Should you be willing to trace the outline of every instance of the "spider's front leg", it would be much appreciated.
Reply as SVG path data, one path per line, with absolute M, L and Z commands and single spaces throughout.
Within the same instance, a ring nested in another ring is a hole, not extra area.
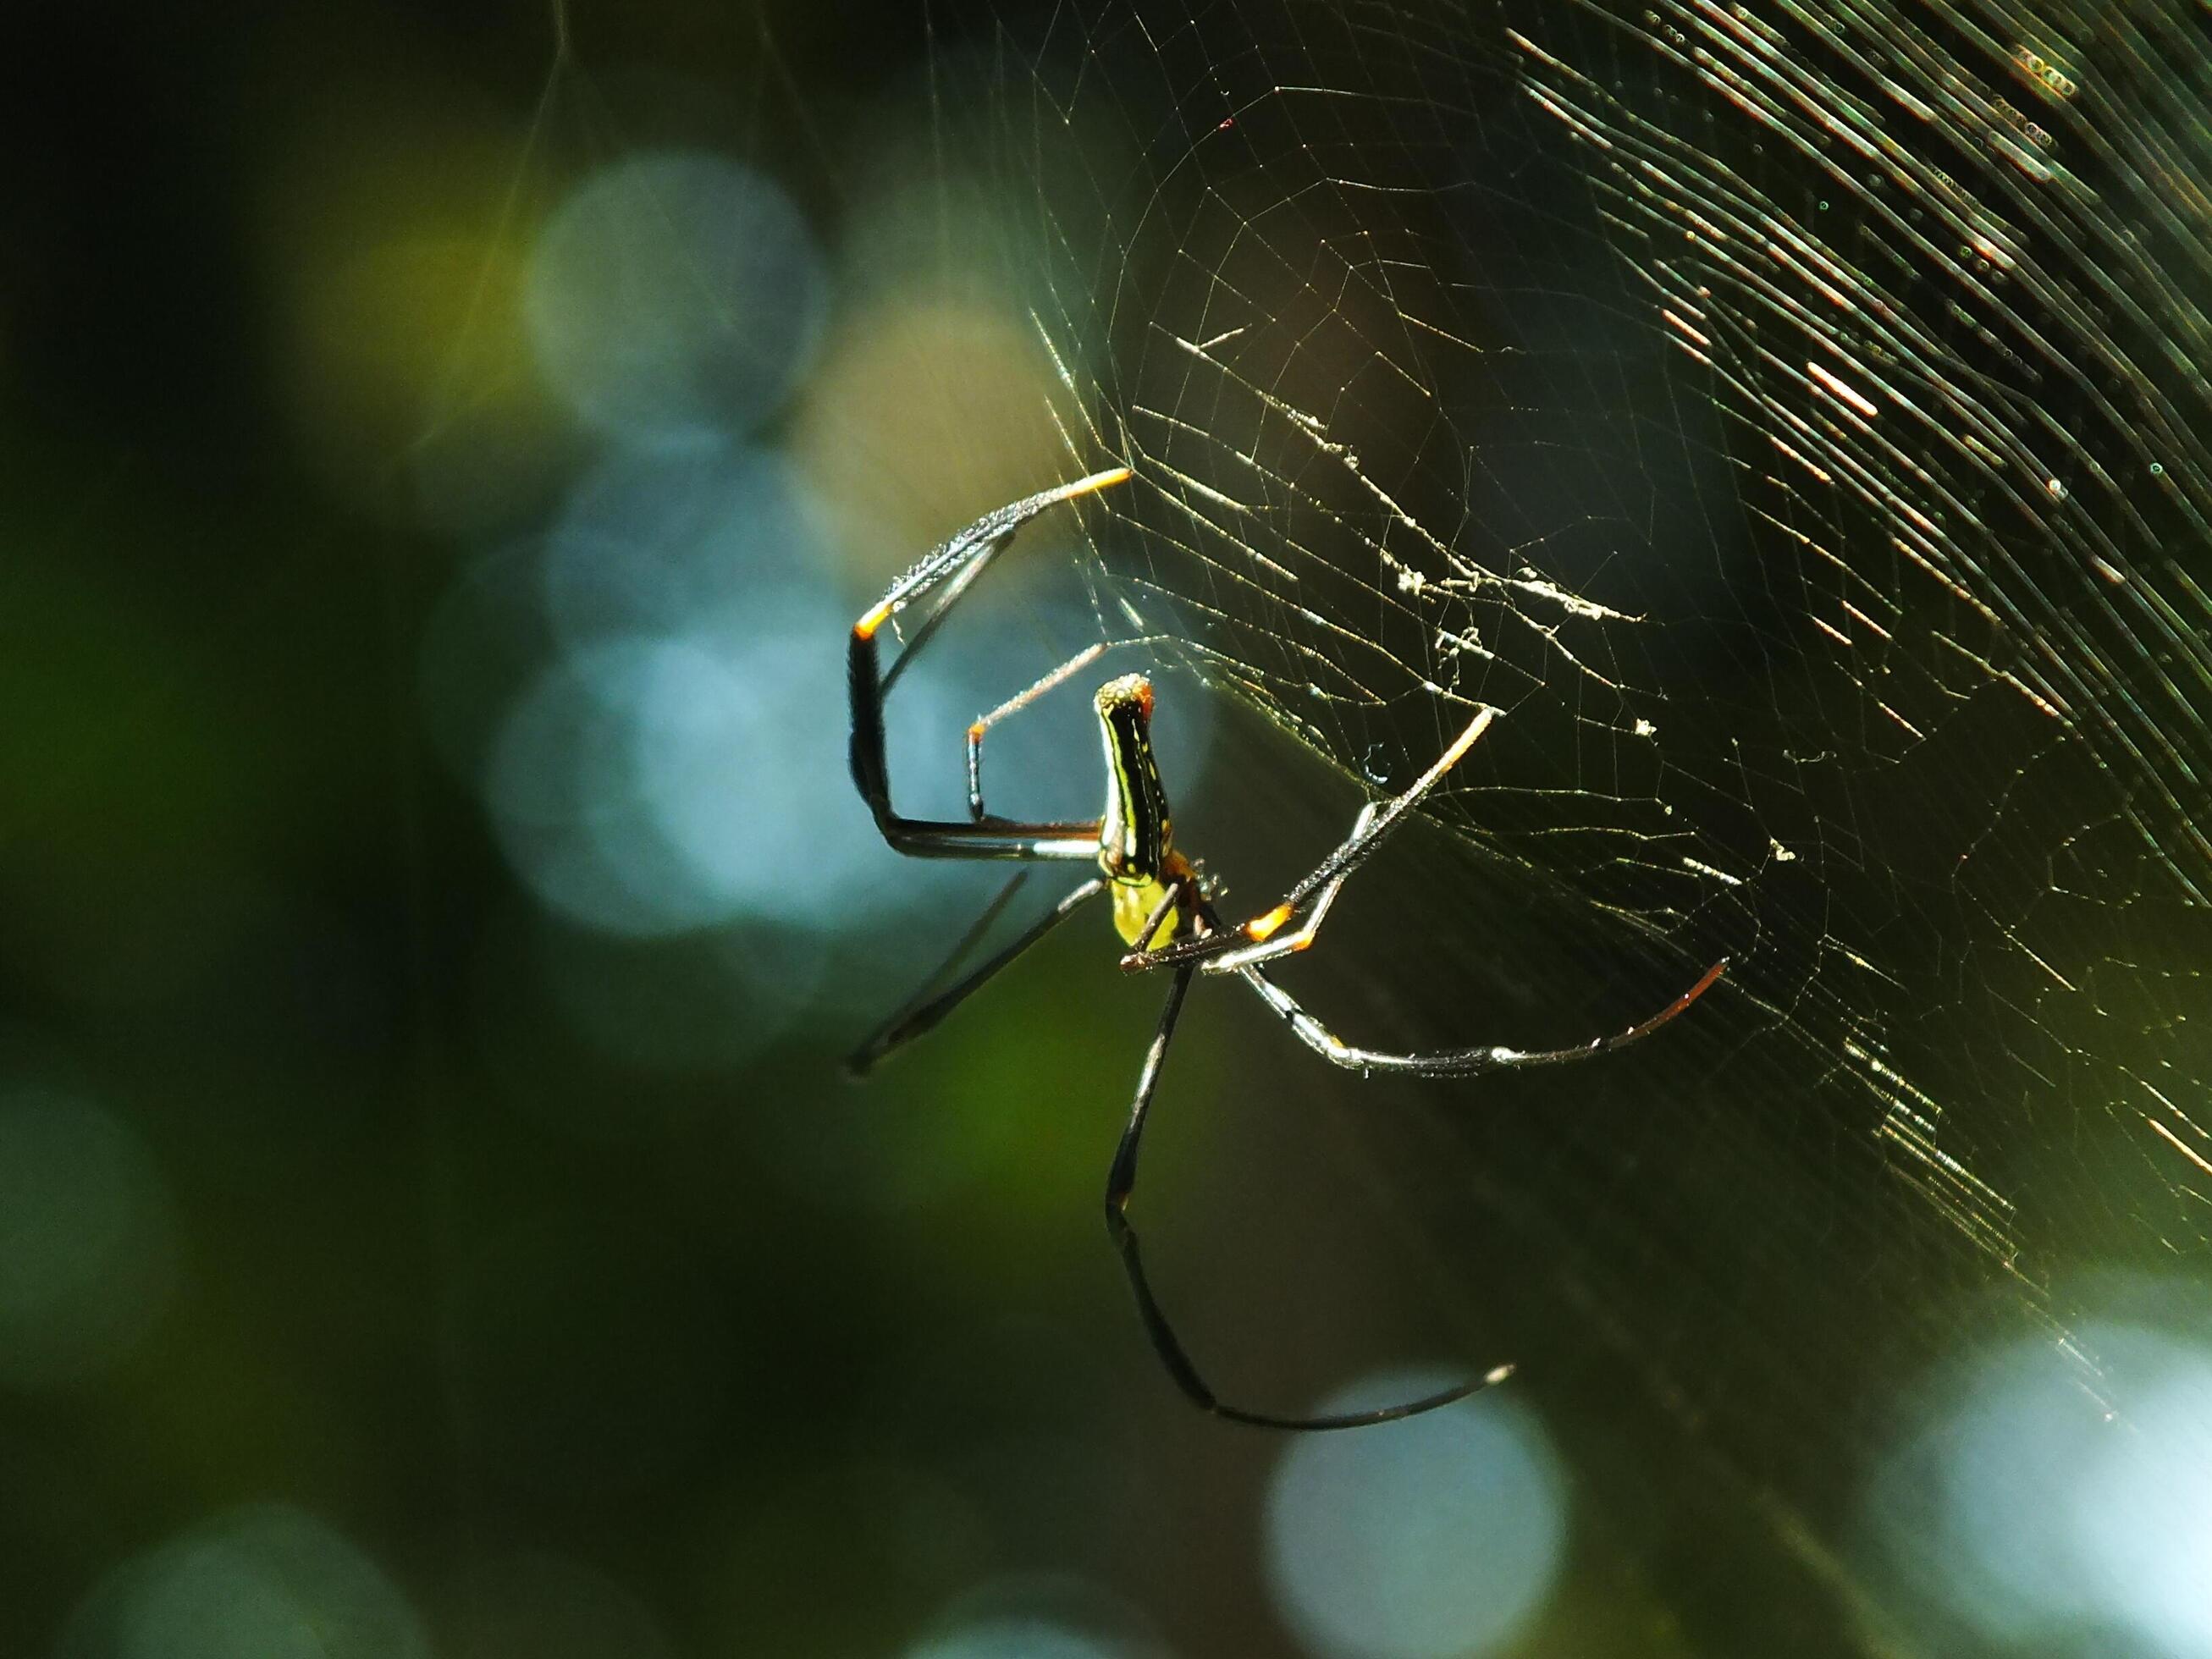
M 1372 855 L 1385 837 L 1480 739 L 1498 711 L 1486 705 L 1432 765 L 1403 793 L 1386 802 L 1370 802 L 1363 808 L 1349 836 L 1273 908 L 1234 928 L 1219 929 L 1209 936 L 1179 940 L 1155 950 L 1133 951 L 1121 958 L 1126 972 L 1196 963 L 1207 974 L 1228 973 L 1309 948 L 1344 881 Z M 1286 933 L 1282 930 L 1302 908 L 1307 912 L 1304 925 Z
M 899 814 L 891 803 L 883 712 L 889 690 L 908 662 L 925 646 L 949 611 L 1019 527 L 1054 505 L 1097 492 L 1128 479 L 1129 469 L 1114 468 L 1024 499 L 979 519 L 918 562 L 853 627 L 848 648 L 848 691 L 851 720 L 849 765 L 857 788 L 887 842 L 901 853 L 922 857 L 1083 860 L 1097 854 L 1097 823 L 1061 822 L 1029 824 L 985 821 L 966 823 L 913 819 Z M 887 623 L 942 583 L 950 585 L 887 672 L 881 666 L 878 636 Z
M 1224 927 L 1208 908 L 1205 930 L 1154 950 L 1132 952 L 1121 958 L 1123 969 L 1134 971 L 1162 965 L 1195 965 L 1200 972 L 1211 975 L 1228 973 L 1310 948 L 1351 870 L 1346 867 L 1329 878 L 1311 898 L 1304 922 L 1296 929 L 1261 938 L 1251 932 L 1252 923 L 1241 927 Z M 1371 802 L 1362 809 L 1350 840 L 1355 843 L 1369 833 L 1383 805 Z

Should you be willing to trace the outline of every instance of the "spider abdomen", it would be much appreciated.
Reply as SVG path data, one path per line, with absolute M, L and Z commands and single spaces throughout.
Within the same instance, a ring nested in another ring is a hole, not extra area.
M 1133 949 L 1158 949 L 1175 939 L 1185 909 L 1182 903 L 1169 903 L 1170 894 L 1192 874 L 1190 866 L 1178 854 L 1170 850 L 1162 861 L 1164 867 L 1157 875 L 1137 880 L 1124 878 L 1113 881 L 1109 886 L 1115 929 L 1124 942 Z M 1141 939 L 1149 921 L 1157 915 L 1161 917 L 1148 939 Z

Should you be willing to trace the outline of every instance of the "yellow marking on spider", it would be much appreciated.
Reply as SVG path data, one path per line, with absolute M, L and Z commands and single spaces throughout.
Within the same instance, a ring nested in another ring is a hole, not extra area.
M 1126 482 L 1133 476 L 1132 469 L 1126 466 L 1120 466 L 1092 474 L 1066 487 L 1063 498 L 1072 499 Z
M 863 616 L 854 625 L 854 632 L 856 637 L 864 641 L 871 639 L 892 614 L 894 609 L 889 601 L 879 603 Z
M 1263 942 L 1268 939 L 1289 921 L 1293 912 L 1293 906 L 1285 902 L 1262 915 L 1246 923 L 1243 929 L 1248 937 L 1256 942 Z
M 1147 921 L 1166 897 L 1167 887 L 1158 881 L 1141 883 L 1114 883 L 1110 889 L 1115 929 L 1127 945 L 1141 950 L 1157 950 L 1173 941 L 1182 915 L 1178 907 L 1170 907 L 1148 939 L 1139 940 Z
M 1473 720 L 1415 787 L 1417 790 L 1423 790 L 1457 763 L 1482 735 L 1495 717 L 1498 711 L 1494 707 L 1486 706 L 1480 709 Z

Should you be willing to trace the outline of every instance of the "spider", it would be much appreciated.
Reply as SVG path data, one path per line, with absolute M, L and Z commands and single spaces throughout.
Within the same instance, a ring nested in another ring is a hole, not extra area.
M 1212 905 L 1211 885 L 1174 846 L 1168 802 L 1149 742 L 1153 688 L 1136 673 L 1107 681 L 1094 696 L 1109 778 L 1104 812 L 1099 819 L 1027 823 L 993 816 L 984 807 L 980 758 L 987 730 L 1081 669 L 1107 648 L 1094 645 L 971 726 L 966 733 L 969 820 L 931 822 L 902 817 L 891 805 L 883 720 L 884 702 L 902 670 L 930 640 L 951 609 L 1022 526 L 1054 505 L 1084 497 L 1129 479 L 1130 469 L 1119 466 L 1023 499 L 982 517 L 922 558 L 854 623 L 849 643 L 850 767 L 856 785 L 889 846 L 910 857 L 1083 862 L 1097 869 L 1011 942 L 949 987 L 939 988 L 989 927 L 1029 872 L 1017 872 L 959 943 L 942 969 L 848 1058 L 856 1075 L 929 1029 L 1069 915 L 1098 896 L 1109 896 L 1127 970 L 1168 969 L 1171 980 L 1106 1183 L 1105 1218 L 1150 1342 L 1175 1384 L 1199 1408 L 1240 1424 L 1300 1431 L 1341 1429 L 1404 1419 L 1454 1402 L 1511 1374 L 1510 1364 L 1449 1389 L 1398 1405 L 1335 1415 L 1289 1418 L 1224 1403 L 1203 1380 L 1151 1289 L 1128 1212 L 1144 1127 L 1187 992 L 1194 976 L 1235 975 L 1261 998 L 1300 1041 L 1334 1064 L 1359 1072 L 1454 1076 L 1577 1061 L 1634 1044 L 1683 1013 L 1723 973 L 1724 957 L 1660 1012 L 1625 1031 L 1569 1048 L 1528 1052 L 1492 1045 L 1425 1054 L 1386 1054 L 1344 1043 L 1267 975 L 1266 963 L 1310 946 L 1343 883 L 1480 738 L 1498 711 L 1484 707 L 1426 771 L 1395 798 L 1364 805 L 1347 837 L 1272 908 L 1236 927 L 1224 925 Z M 886 622 L 940 586 L 944 591 L 887 672 L 879 666 L 878 638 Z

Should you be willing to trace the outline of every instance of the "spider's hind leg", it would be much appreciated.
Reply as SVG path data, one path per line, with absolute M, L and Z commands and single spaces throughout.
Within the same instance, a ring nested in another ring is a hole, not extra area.
M 1162 1365 L 1187 1399 L 1207 1413 L 1243 1425 L 1280 1430 L 1314 1431 L 1359 1427 L 1411 1417 L 1452 1403 L 1510 1376 L 1513 1367 L 1504 1364 L 1461 1384 L 1402 1404 L 1335 1415 L 1296 1418 L 1251 1411 L 1224 1402 L 1204 1381 L 1152 1291 L 1142 1262 L 1139 1237 L 1127 1211 L 1133 1194 L 1143 1132 L 1188 988 L 1198 969 L 1188 965 L 1176 970 L 1140 1073 L 1128 1122 L 1115 1154 L 1104 1199 L 1105 1218 L 1148 1338 Z

